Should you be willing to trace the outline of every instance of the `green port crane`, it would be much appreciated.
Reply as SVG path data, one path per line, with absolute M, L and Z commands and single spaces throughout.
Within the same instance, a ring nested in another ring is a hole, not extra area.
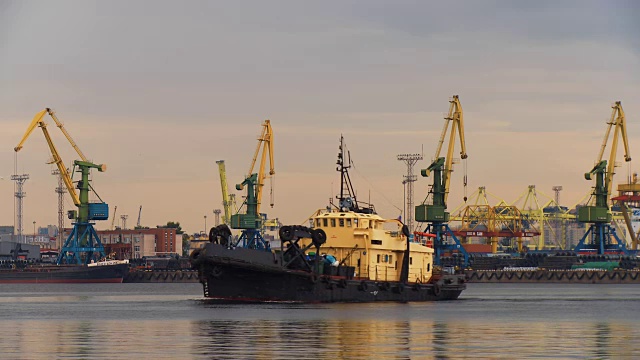
M 260 212 L 264 184 L 267 174 L 265 173 L 267 154 L 268 152 L 269 158 L 270 170 L 268 175 L 271 176 L 275 175 L 273 156 L 273 131 L 269 120 L 265 120 L 262 126 L 262 133 L 258 139 L 258 144 L 248 174 L 242 183 L 236 185 L 236 190 L 242 190 L 246 188 L 246 195 L 245 200 L 241 206 L 245 207 L 244 213 L 239 213 L 231 215 L 231 228 L 243 230 L 234 247 L 240 245 L 246 248 L 252 248 L 270 250 L 269 244 L 263 238 L 262 233 L 264 218 Z M 261 152 L 261 159 L 258 172 L 254 173 L 254 167 Z M 273 189 L 270 190 L 271 198 L 270 204 L 273 208 Z
M 415 218 L 417 222 L 423 222 L 427 223 L 424 233 L 434 234 L 434 264 L 441 265 L 440 257 L 447 251 L 457 251 L 464 256 L 464 265 L 468 265 L 468 254 L 449 226 L 449 214 L 446 210 L 453 162 L 453 156 L 457 131 L 458 132 L 461 149 L 460 156 L 463 161 L 468 157 L 466 151 L 464 132 L 463 112 L 458 95 L 454 95 L 450 101 L 450 107 L 436 151 L 434 160 L 427 169 L 421 169 L 421 176 L 427 177 L 433 174 L 433 183 L 430 193 L 432 197 L 432 203 L 427 205 L 427 199 L 415 207 Z M 440 155 L 447 132 L 450 123 L 451 128 L 446 157 L 441 157 Z M 465 189 L 464 201 L 466 202 L 466 192 L 467 178 L 465 165 L 464 183 Z
M 628 144 L 625 115 L 620 100 L 612 106 L 612 112 L 604 138 L 594 168 L 584 175 L 586 180 L 596 180 L 592 195 L 595 200 L 595 205 L 582 206 L 578 210 L 578 221 L 584 223 L 591 224 L 586 232 L 575 247 L 575 251 L 579 253 L 588 253 L 601 254 L 610 253 L 627 254 L 628 252 L 624 241 L 619 238 L 613 226 L 611 226 L 612 216 L 609 206 L 608 200 L 610 196 L 615 170 L 615 163 L 618 147 L 619 138 L 622 138 L 624 149 L 624 158 L 627 163 L 631 160 Z M 608 141 L 613 129 L 613 136 L 608 164 L 603 158 Z
M 86 158 L 55 116 L 51 109 L 47 108 L 35 115 L 20 143 L 14 149 L 15 153 L 20 151 L 29 136 L 38 125 L 42 130 L 52 155 L 52 163 L 56 165 L 71 197 L 78 210 L 71 210 L 68 214 L 69 218 L 75 220 L 73 229 L 61 249 L 57 260 L 58 264 L 66 263 L 87 264 L 93 260 L 95 261 L 105 257 L 104 248 L 93 226 L 92 220 L 108 220 L 108 205 L 96 194 L 100 202 L 96 203 L 89 203 L 89 191 L 95 191 L 90 184 L 89 176 L 91 169 L 96 169 L 100 172 L 106 171 L 106 164 L 95 164 L 86 160 Z M 75 188 L 73 181 L 60 156 L 47 129 L 47 125 L 43 119 L 46 114 L 50 115 L 63 132 L 82 160 L 75 160 L 72 173 L 78 172 L 82 175 Z M 75 191 L 77 187 L 79 194 Z

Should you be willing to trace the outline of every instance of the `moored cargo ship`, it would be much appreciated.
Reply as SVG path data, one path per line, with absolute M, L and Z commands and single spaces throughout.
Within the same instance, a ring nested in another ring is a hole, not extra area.
M 89 265 L 29 265 L 23 268 L 16 267 L 7 269 L 0 269 L 0 284 L 19 283 L 121 283 L 128 270 L 129 265 L 127 260 L 112 260 L 88 264 Z

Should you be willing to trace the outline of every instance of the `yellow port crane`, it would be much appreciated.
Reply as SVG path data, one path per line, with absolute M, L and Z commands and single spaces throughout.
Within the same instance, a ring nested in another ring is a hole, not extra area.
M 106 165 L 89 162 L 55 116 L 51 109 L 47 108 L 35 115 L 19 144 L 13 149 L 18 153 L 23 147 L 25 142 L 37 125 L 42 130 L 52 155 L 52 163 L 56 165 L 65 184 L 66 188 L 78 210 L 69 212 L 69 218 L 75 219 L 74 228 L 61 249 L 58 259 L 58 264 L 65 262 L 68 263 L 87 264 L 92 260 L 98 260 L 105 257 L 104 248 L 93 226 L 92 220 L 108 220 L 108 205 L 100 199 L 100 203 L 89 203 L 89 190 L 95 191 L 89 183 L 89 174 L 91 169 L 97 169 L 101 172 L 106 171 Z M 57 149 L 54 144 L 43 119 L 46 114 L 50 115 L 63 132 L 82 160 L 74 160 L 74 169 L 81 173 L 81 180 L 77 182 L 78 193 Z
M 225 164 L 224 160 L 219 160 L 215 162 L 218 164 L 222 193 L 223 207 L 224 208 L 223 223 L 229 225 L 231 222 L 231 215 L 237 211 L 237 207 L 236 203 L 235 194 L 229 194 L 228 186 L 227 181 Z

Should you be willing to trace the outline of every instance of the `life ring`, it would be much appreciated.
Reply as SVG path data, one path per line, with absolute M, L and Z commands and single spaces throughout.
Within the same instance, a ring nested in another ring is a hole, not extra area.
M 368 285 L 363 279 L 359 285 L 359 289 L 362 291 L 367 291 L 368 287 Z
M 433 286 L 433 292 L 435 296 L 436 296 L 440 295 L 441 291 L 441 289 L 439 285 L 440 284 L 434 283 Z

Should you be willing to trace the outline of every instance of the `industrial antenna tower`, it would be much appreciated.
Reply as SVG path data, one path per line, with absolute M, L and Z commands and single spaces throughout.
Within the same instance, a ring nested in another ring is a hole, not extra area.
M 220 224 L 220 219 L 221 209 L 214 209 L 213 211 L 215 218 L 215 226 L 221 225 Z
M 21 175 L 12 175 L 10 179 L 16 182 L 16 190 L 15 194 L 17 211 L 17 228 L 18 242 L 23 244 L 23 199 L 26 195 L 26 192 L 23 191 L 23 185 L 29 178 L 29 174 L 23 174 Z
M 422 160 L 423 156 L 419 154 L 397 154 L 397 160 L 406 162 L 407 168 L 407 173 L 404 177 L 403 183 L 407 189 L 406 194 L 406 205 L 404 211 L 404 222 L 412 232 L 414 230 L 413 223 L 413 213 L 414 209 L 413 200 L 413 182 L 417 181 L 417 177 L 414 173 L 414 166 L 418 160 Z
M 52 175 L 58 176 L 58 185 L 55 189 L 55 191 L 58 195 L 58 231 L 56 243 L 57 248 L 60 250 L 64 242 L 63 238 L 64 222 L 64 194 L 66 193 L 66 189 L 59 169 L 52 170 Z
M 120 216 L 122 221 L 122 230 L 127 230 L 126 224 L 127 218 L 128 220 L 128 215 L 124 214 Z

